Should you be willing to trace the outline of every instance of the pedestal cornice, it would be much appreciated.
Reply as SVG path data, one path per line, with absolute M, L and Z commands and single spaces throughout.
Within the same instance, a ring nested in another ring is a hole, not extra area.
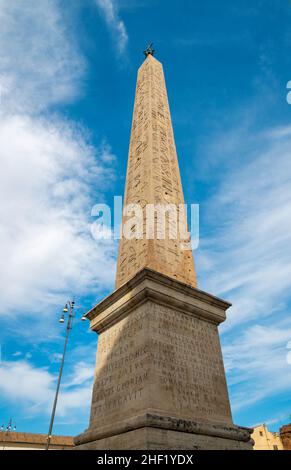
M 196 434 L 246 442 L 250 442 L 250 434 L 253 429 L 218 423 L 210 423 L 192 420 L 178 419 L 174 417 L 164 416 L 159 413 L 149 412 L 145 412 L 144 414 L 133 417 L 125 421 L 106 426 L 102 429 L 95 431 L 89 430 L 74 438 L 75 445 L 81 445 L 90 442 L 108 437 L 113 435 L 125 433 L 138 429 L 148 427 L 175 431 L 187 433 Z
M 225 312 L 231 305 L 230 303 L 198 289 L 190 286 L 150 269 L 146 268 L 139 272 L 131 279 L 111 294 L 89 311 L 86 315 L 90 322 L 91 329 L 99 333 L 105 330 L 110 326 L 120 320 L 134 308 L 145 301 L 152 300 L 161 305 L 165 305 L 189 315 L 206 320 L 217 325 L 223 322 L 226 318 Z

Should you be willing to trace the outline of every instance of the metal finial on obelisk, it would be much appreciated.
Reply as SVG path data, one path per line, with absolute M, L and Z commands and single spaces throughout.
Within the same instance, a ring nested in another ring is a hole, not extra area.
M 153 48 L 153 43 L 150 43 L 147 47 L 144 52 L 145 57 L 149 56 L 147 55 L 151 55 L 153 56 L 155 52 L 155 50 Z

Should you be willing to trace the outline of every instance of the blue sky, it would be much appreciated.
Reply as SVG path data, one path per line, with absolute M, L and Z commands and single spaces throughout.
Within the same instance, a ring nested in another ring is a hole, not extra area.
M 58 323 L 59 312 L 67 299 L 74 295 L 82 313 L 113 290 L 117 244 L 110 241 L 93 241 L 90 230 L 92 205 L 101 202 L 112 204 L 113 196 L 123 194 L 136 74 L 143 57 L 142 52 L 148 42 L 154 41 L 156 56 L 164 66 L 186 203 L 200 203 L 200 246 L 194 253 L 200 288 L 231 301 L 233 305 L 220 331 L 234 420 L 238 424 L 251 426 L 265 421 L 274 430 L 291 420 L 291 319 L 290 315 L 291 243 L 290 224 L 291 202 L 291 107 L 286 101 L 287 83 L 291 78 L 291 1 L 243 0 L 219 2 L 215 0 L 173 0 L 166 2 L 155 0 L 77 0 L 73 2 L 53 0 L 0 0 L 0 90 L 1 224 L 0 245 L 1 265 L 0 330 L 1 352 L 0 379 L 0 421 L 6 424 L 12 415 L 20 431 L 47 432 L 49 418 L 65 330 Z M 77 319 L 71 337 L 55 427 L 55 433 L 76 434 L 87 428 L 97 337 Z

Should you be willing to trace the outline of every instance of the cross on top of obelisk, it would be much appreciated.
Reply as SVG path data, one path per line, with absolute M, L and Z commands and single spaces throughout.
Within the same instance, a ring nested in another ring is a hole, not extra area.
M 151 55 L 153 56 L 155 52 L 155 50 L 153 48 L 153 43 L 150 43 L 147 47 L 144 52 L 145 57 L 149 56 L 147 55 Z

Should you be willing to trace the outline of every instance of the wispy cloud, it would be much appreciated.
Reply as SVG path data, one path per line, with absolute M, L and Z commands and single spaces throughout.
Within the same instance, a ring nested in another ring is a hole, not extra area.
M 32 0 L 13 0 L 1 0 L 0 7 L 0 21 L 1 25 L 0 38 L 1 61 L 0 62 L 1 108 L 5 107 L 5 112 L 34 112 L 44 109 L 49 105 L 71 100 L 79 94 L 81 82 L 85 69 L 85 60 L 79 52 L 76 41 L 66 27 L 57 0 L 43 0 L 36 2 Z
M 247 321 L 268 316 L 276 311 L 284 310 L 284 302 L 290 297 L 289 288 L 289 281 L 291 273 L 291 254 L 290 250 L 291 238 L 289 219 L 291 211 L 291 188 L 290 184 L 291 172 L 291 138 L 290 127 L 281 127 L 248 134 L 233 130 L 231 138 L 231 148 L 226 134 L 222 143 L 217 140 L 216 155 L 235 155 L 229 167 L 225 171 L 219 187 L 205 209 L 215 237 L 202 238 L 200 258 L 201 264 L 202 278 L 207 284 L 207 289 L 219 295 L 229 297 L 234 305 L 229 319 L 225 327 L 227 329 Z
M 291 369 L 286 360 L 287 352 L 286 345 L 288 340 L 291 336 L 291 320 L 290 319 L 277 321 L 275 325 L 269 325 L 265 326 L 255 325 L 248 328 L 238 337 L 234 337 L 224 345 L 224 353 L 226 369 L 229 375 L 229 381 L 230 387 L 234 389 L 233 396 L 233 409 L 236 411 L 283 392 L 287 391 L 291 389 Z M 240 388 L 235 389 L 236 384 Z
M 201 288 L 231 301 L 234 305 L 229 311 L 227 321 L 221 326 L 223 350 L 234 413 L 248 410 L 248 414 L 256 414 L 256 407 L 270 399 L 276 404 L 276 397 L 289 391 L 291 387 L 291 370 L 287 358 L 288 351 L 287 346 L 291 338 L 290 308 L 291 246 L 290 218 L 291 210 L 291 135 L 290 126 L 257 127 L 256 121 L 258 114 L 245 113 L 243 121 L 211 137 L 205 145 L 205 159 L 208 163 L 203 168 L 204 176 L 215 173 L 216 188 L 212 189 L 212 196 L 205 202 L 204 211 L 207 222 L 207 235 L 200 234 L 201 244 L 196 256 Z M 272 420 L 274 409 L 267 414 L 262 413 L 263 421 Z M 289 411 L 282 406 L 282 413 L 287 416 Z M 233 122 L 239 121 L 233 115 Z
M 101 198 L 106 183 L 97 185 L 97 181 L 112 181 L 113 175 L 109 167 L 104 164 L 104 145 L 99 153 L 86 142 L 82 133 L 71 123 L 66 123 L 61 120 L 37 119 L 23 116 L 0 117 L 0 135 L 2 164 L 0 196 L 5 203 L 1 206 L 0 217 L 2 229 L 0 249 L 3 265 L 0 275 L 2 285 L 0 313 L 16 312 L 20 308 L 24 314 L 27 310 L 32 314 L 38 310 L 46 311 L 48 307 L 60 302 L 62 297 L 75 290 L 80 295 L 86 293 L 87 289 L 100 289 L 110 285 L 114 271 L 114 246 L 108 242 L 94 241 L 90 233 L 90 210 L 93 204 Z M 90 187 L 96 184 L 96 191 Z M 106 265 L 106 270 L 99 268 Z
M 1 154 L 0 195 L 2 202 L 0 212 L 1 233 L 0 238 L 1 325 L 5 327 L 6 334 L 16 325 L 21 317 L 21 338 L 35 344 L 55 337 L 50 326 L 50 313 L 74 292 L 79 298 L 90 292 L 97 293 L 111 286 L 115 268 L 115 249 L 111 243 L 93 240 L 90 231 L 91 207 L 104 198 L 104 190 L 113 182 L 115 155 L 105 139 L 95 148 L 91 143 L 86 129 L 58 113 L 58 105 L 76 100 L 82 91 L 82 82 L 86 65 L 84 60 L 62 14 L 61 3 L 56 0 L 24 1 L 0 0 L 0 48 L 1 52 L 0 71 L 0 142 Z M 0 363 L 0 399 L 12 407 L 19 406 L 19 416 L 49 416 L 55 390 L 56 376 L 47 368 L 42 367 L 39 357 L 24 350 L 15 352 L 11 360 Z M 69 354 L 58 409 L 58 416 L 77 421 L 86 417 L 91 396 L 93 368 L 96 345 L 87 348 L 77 347 Z M 52 354 L 51 347 L 47 346 L 51 369 L 59 359 L 58 354 Z
M 2 285 L 0 314 L 17 316 L 20 309 L 22 316 L 33 315 L 38 311 L 46 312 L 40 317 L 44 321 L 53 306 L 62 302 L 69 292 L 77 291 L 81 297 L 90 287 L 96 291 L 110 285 L 113 277 L 115 253 L 112 244 L 93 241 L 90 232 L 90 213 L 92 205 L 101 198 L 104 190 L 114 177 L 112 166 L 115 158 L 109 145 L 104 141 L 95 149 L 89 141 L 86 130 L 79 125 L 55 113 L 55 106 L 66 101 L 76 99 L 81 89 L 85 62 L 67 28 L 58 0 L 43 0 L 36 3 L 31 0 L 11 2 L 4 0 L 0 4 L 1 29 L 0 34 L 1 59 L 0 64 L 0 86 L 2 91 L 0 111 L 1 183 L 0 195 L 3 202 L 0 211 L 1 234 L 0 253 L 2 259 L 0 277 Z
M 27 361 L 11 361 L 0 364 L 0 393 L 5 400 L 9 403 L 16 403 L 25 407 L 26 411 L 26 415 L 31 417 L 36 414 L 48 416 L 50 412 L 55 392 L 56 381 L 57 377 L 50 373 L 47 368 L 36 367 Z M 84 363 L 76 363 L 71 378 L 62 387 L 58 405 L 58 415 L 60 418 L 73 415 L 77 421 L 80 412 L 88 414 L 88 403 L 90 403 L 92 390 L 93 368 L 89 369 Z
M 128 35 L 125 24 L 119 15 L 118 2 L 117 0 L 95 0 L 95 2 L 98 7 L 103 15 L 106 22 L 113 36 L 118 53 L 121 55 L 123 54 L 126 48 L 128 41 Z

